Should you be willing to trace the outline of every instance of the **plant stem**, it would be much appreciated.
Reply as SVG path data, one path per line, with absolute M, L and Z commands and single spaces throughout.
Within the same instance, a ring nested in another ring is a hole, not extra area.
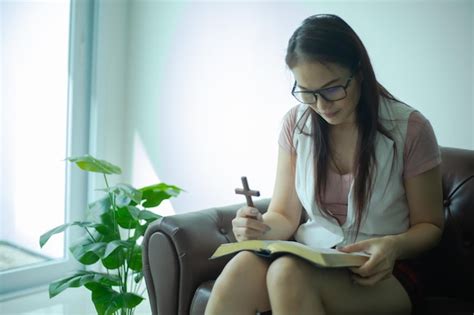
M 138 274 L 138 272 L 135 272 L 134 277 L 134 286 L 133 293 L 138 294 L 138 291 L 141 280 L 139 282 L 135 282 L 135 278 Z
M 133 276 L 134 272 L 133 270 L 130 270 L 130 276 L 129 274 L 130 281 L 129 288 L 129 292 L 132 292 L 133 293 L 134 280 Z
M 97 242 L 93 236 L 90 232 L 87 227 L 84 227 L 87 232 L 91 238 L 94 242 Z
M 104 172 L 103 174 L 105 182 L 108 192 L 109 197 L 111 201 L 112 207 L 112 213 L 114 228 L 116 231 L 119 238 L 120 238 L 120 233 L 118 225 L 116 221 L 116 209 L 115 198 L 112 192 L 108 191 L 110 190 L 110 187 L 106 176 Z
M 128 275 L 128 267 L 125 267 L 125 263 L 124 266 L 124 290 L 122 291 L 127 292 Z
M 120 286 L 121 293 L 123 293 L 122 288 L 123 290 L 123 279 L 122 274 L 120 268 L 120 266 L 117 270 L 121 283 Z
M 106 175 L 105 174 L 104 172 L 103 174 L 106 185 L 107 188 L 109 188 L 109 186 Z

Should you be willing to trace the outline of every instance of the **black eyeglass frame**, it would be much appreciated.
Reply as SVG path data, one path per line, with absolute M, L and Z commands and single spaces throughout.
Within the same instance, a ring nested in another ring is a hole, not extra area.
M 298 101 L 299 102 L 306 104 L 313 104 L 317 103 L 318 96 L 320 96 L 327 101 L 336 101 L 341 100 L 347 97 L 347 89 L 354 76 L 354 71 L 347 80 L 345 85 L 338 85 L 330 87 L 320 89 L 311 91 L 295 91 L 297 83 L 296 80 L 295 80 L 291 93 Z M 320 92 L 328 89 L 339 88 L 337 87 L 342 87 L 344 91 L 344 96 L 341 98 L 333 100 L 328 99 L 322 94 Z M 310 103 L 303 102 L 296 97 L 295 93 L 302 94 L 311 94 L 314 96 L 315 100 L 314 102 Z

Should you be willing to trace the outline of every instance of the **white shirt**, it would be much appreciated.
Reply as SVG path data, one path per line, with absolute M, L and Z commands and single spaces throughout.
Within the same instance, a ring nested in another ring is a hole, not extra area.
M 357 226 L 353 190 L 353 181 L 349 190 L 348 199 L 347 219 L 341 227 L 336 219 L 322 214 L 315 200 L 315 186 L 313 154 L 313 139 L 296 129 L 293 138 L 293 143 L 297 152 L 295 186 L 298 197 L 309 217 L 308 221 L 300 226 L 294 235 L 296 240 L 312 247 L 329 248 L 338 245 L 344 245 L 362 240 L 385 235 L 404 233 L 409 227 L 409 211 L 403 183 L 403 153 L 409 116 L 415 110 L 408 105 L 380 97 L 379 120 L 384 127 L 391 133 L 393 140 L 378 132 L 375 141 L 375 179 L 372 192 L 365 206 L 359 232 L 356 239 L 353 239 Z M 297 122 L 308 106 L 300 103 L 297 114 Z M 311 133 L 311 117 L 308 117 L 304 127 L 304 133 Z M 394 143 L 396 147 L 395 160 L 393 154 L 395 149 Z

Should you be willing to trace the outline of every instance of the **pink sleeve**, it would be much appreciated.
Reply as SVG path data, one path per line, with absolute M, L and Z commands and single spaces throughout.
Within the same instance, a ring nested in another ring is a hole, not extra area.
M 284 116 L 281 123 L 281 128 L 279 137 L 278 142 L 280 146 L 286 151 L 290 153 L 295 151 L 293 144 L 292 136 L 295 125 L 296 115 L 298 106 L 295 106 L 288 111 Z
M 430 122 L 419 112 L 415 111 L 410 116 L 408 121 L 407 134 L 404 151 L 404 171 L 403 175 L 404 179 L 413 177 L 429 170 L 433 168 L 441 163 L 441 156 L 437 140 Z

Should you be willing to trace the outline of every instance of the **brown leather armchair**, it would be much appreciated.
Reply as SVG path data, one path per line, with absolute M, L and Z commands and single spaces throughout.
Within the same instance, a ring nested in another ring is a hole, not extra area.
M 243 204 L 235 204 L 165 217 L 151 225 L 146 232 L 143 243 L 143 269 L 151 307 L 153 314 L 168 315 L 203 314 L 214 281 L 230 258 L 222 258 L 215 260 L 207 260 L 220 244 L 235 241 L 230 224 L 236 212 Z M 442 165 L 445 220 L 445 228 L 442 239 L 437 247 L 416 259 L 416 266 L 421 272 L 425 289 L 426 297 L 420 314 L 474 314 L 474 151 L 441 147 L 443 161 Z M 263 213 L 268 207 L 270 199 L 255 201 L 255 206 Z

